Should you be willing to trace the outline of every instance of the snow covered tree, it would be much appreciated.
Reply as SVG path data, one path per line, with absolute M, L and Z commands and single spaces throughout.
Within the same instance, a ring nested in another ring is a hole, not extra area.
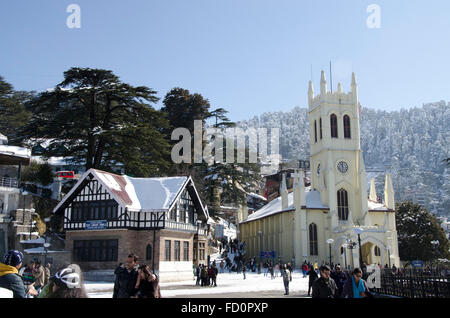
M 32 145 L 36 138 L 52 139 L 43 156 L 58 156 L 71 157 L 74 162 L 84 164 L 86 169 L 95 168 L 115 172 L 123 172 L 130 175 L 143 177 L 163 173 L 169 166 L 169 145 L 162 130 L 168 127 L 168 122 L 160 111 L 155 110 L 151 105 L 157 102 L 156 92 L 145 86 L 135 87 L 120 81 L 118 77 L 108 70 L 85 68 L 72 68 L 64 73 L 64 80 L 53 89 L 42 92 L 28 103 L 27 107 L 33 114 L 31 119 L 20 132 L 20 141 L 29 141 Z
M 396 222 L 397 228 L 400 259 L 409 261 L 416 260 L 430 261 L 439 258 L 449 258 L 449 242 L 444 231 L 440 226 L 440 222 L 437 217 L 430 213 L 420 205 L 410 202 L 403 202 L 396 205 Z M 435 250 L 431 241 L 439 240 L 439 247 Z

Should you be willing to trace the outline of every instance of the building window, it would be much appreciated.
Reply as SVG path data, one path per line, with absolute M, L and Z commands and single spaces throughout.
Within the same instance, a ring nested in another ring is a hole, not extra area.
M 334 114 L 333 113 L 330 117 L 331 136 L 333 138 L 338 138 L 338 131 L 337 120 L 337 116 Z
M 174 244 L 175 242 L 174 249 L 174 260 L 176 261 L 180 261 L 180 241 L 175 241 Z
M 348 200 L 347 191 L 343 189 L 341 189 L 337 191 L 337 196 L 338 214 L 339 220 L 347 220 L 349 211 L 348 204 Z
M 146 248 L 146 260 L 151 260 L 152 258 L 152 248 L 151 244 L 148 244 Z
M 320 135 L 320 139 L 322 139 L 322 121 L 320 117 L 319 121 L 319 125 Z
M 205 243 L 198 243 L 199 247 L 199 260 L 204 260 L 205 258 Z
M 377 256 L 381 256 L 381 251 L 379 247 L 377 246 L 375 246 L 374 249 L 374 255 Z
M 312 222 L 309 226 L 309 232 L 310 250 L 310 255 L 318 255 L 318 248 L 317 229 L 317 225 L 313 223 Z
M 171 241 L 169 240 L 165 240 L 165 261 L 171 261 Z
M 344 129 L 344 138 L 348 138 L 347 139 L 351 138 L 350 125 L 350 117 L 347 115 L 345 115 L 343 119 Z
M 98 262 L 117 261 L 118 257 L 118 240 L 75 240 L 73 247 L 73 256 L 75 261 L 84 262 Z
M 184 256 L 183 260 L 185 261 L 189 261 L 189 242 L 183 242 L 183 249 L 184 251 L 183 256 Z
M 84 222 L 88 220 L 109 220 L 117 218 L 118 205 L 115 200 L 105 200 L 101 201 L 80 201 L 72 202 L 71 207 L 71 222 Z
M 177 206 L 179 205 L 175 205 L 170 212 L 169 217 L 170 220 L 176 221 Z
M 314 135 L 315 141 L 317 144 L 317 123 L 315 119 L 314 124 Z

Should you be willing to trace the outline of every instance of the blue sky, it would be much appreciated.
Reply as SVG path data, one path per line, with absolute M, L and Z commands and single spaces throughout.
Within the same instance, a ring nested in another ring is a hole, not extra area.
M 171 88 L 179 86 L 201 94 L 210 100 L 213 107 L 223 107 L 230 111 L 230 117 L 234 120 L 247 119 L 267 111 L 289 110 L 296 106 L 307 107 L 307 83 L 311 78 L 311 64 L 314 84 L 318 92 L 320 69 L 328 70 L 329 60 L 333 62 L 333 85 L 336 90 L 338 80 L 342 82 L 344 91 L 349 90 L 352 70 L 356 73 L 361 105 L 377 109 L 394 110 L 419 106 L 426 102 L 450 99 L 450 18 L 450 1 L 388 0 L 319 0 L 315 1 L 287 0 L 85 0 L 9 0 L 0 2 L 0 74 L 17 89 L 41 91 L 54 86 L 62 80 L 63 72 L 73 66 L 110 69 L 124 81 L 134 85 L 146 85 L 158 91 L 158 96 L 162 98 Z M 71 29 L 66 26 L 67 6 L 74 3 L 81 7 L 81 29 Z M 381 9 L 381 27 L 377 29 L 367 27 L 366 21 L 370 14 L 366 10 L 369 4 L 378 4 Z

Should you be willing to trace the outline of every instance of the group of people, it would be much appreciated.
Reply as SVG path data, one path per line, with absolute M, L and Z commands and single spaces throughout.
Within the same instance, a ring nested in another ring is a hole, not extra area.
M 215 261 L 209 266 L 207 266 L 203 264 L 199 264 L 196 268 L 195 274 L 196 280 L 196 285 L 199 286 L 207 286 L 216 287 L 217 285 L 217 281 L 218 269 Z M 220 264 L 223 265 L 223 263 Z
M 158 276 L 152 272 L 149 266 L 144 264 L 139 265 L 139 257 L 133 253 L 128 255 L 125 264 L 121 263 L 115 270 L 114 273 L 116 276 L 113 292 L 113 298 L 161 298 Z
M 23 254 L 17 250 L 10 250 L 3 256 L 3 262 L 0 262 L 0 287 L 11 291 L 14 298 L 29 298 L 33 297 L 42 298 L 88 298 L 84 287 L 81 269 L 75 264 L 71 264 L 59 270 L 52 277 L 50 274 L 50 267 L 48 263 L 44 269 L 39 261 L 32 261 L 24 270 L 20 270 L 23 264 Z
M 52 276 L 50 274 L 50 266 L 49 264 L 44 268 L 39 261 L 32 261 L 26 267 L 21 270 L 23 263 L 23 254 L 17 250 L 10 250 L 5 255 L 2 262 L 0 262 L 0 288 L 11 291 L 14 298 L 88 298 L 85 288 L 82 272 L 79 266 L 75 264 L 67 265 L 60 269 Z M 139 265 L 137 256 L 129 253 L 125 265 L 121 264 L 116 268 L 115 273 L 116 277 L 114 287 L 113 298 L 161 298 L 158 276 L 150 270 L 149 266 L 144 264 Z
M 312 298 L 371 298 L 373 296 L 368 287 L 366 282 L 363 278 L 363 271 L 359 268 L 355 268 L 349 273 L 342 272 L 340 265 L 333 266 L 333 270 L 329 265 L 322 265 L 319 269 L 319 275 L 312 265 L 308 270 L 309 280 L 308 296 L 309 296 L 312 288 Z

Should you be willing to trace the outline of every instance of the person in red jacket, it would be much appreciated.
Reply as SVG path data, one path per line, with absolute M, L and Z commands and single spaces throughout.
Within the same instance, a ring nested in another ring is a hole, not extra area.
M 303 278 L 305 278 L 307 275 L 308 270 L 308 266 L 305 260 L 304 263 L 302 265 Z

